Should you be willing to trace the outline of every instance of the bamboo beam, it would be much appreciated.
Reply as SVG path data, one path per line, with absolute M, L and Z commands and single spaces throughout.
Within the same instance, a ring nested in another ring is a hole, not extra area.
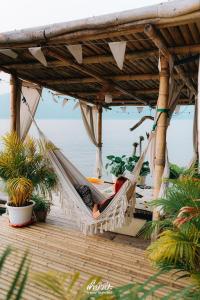
M 13 131 L 17 132 L 18 125 L 17 124 L 18 106 L 18 101 L 19 91 L 18 86 L 19 88 L 19 82 L 17 77 L 15 76 L 11 76 L 10 81 L 10 128 L 11 132 Z
M 154 183 L 154 193 L 153 195 L 155 200 L 158 197 L 161 185 L 162 177 L 165 165 L 166 138 L 167 129 L 168 123 L 168 117 L 167 113 L 161 113 L 157 123 L 156 137 L 155 160 Z M 157 105 L 158 109 L 168 109 L 169 82 L 169 67 L 168 60 L 163 56 L 161 56 L 161 65 L 160 78 L 159 95 Z M 153 219 L 155 220 L 159 219 L 159 214 L 155 210 L 153 213 Z
M 151 57 L 158 56 L 158 50 L 156 49 L 149 49 L 151 50 L 140 51 L 136 51 L 132 53 L 127 53 L 125 56 L 125 61 L 134 61 L 142 59 L 146 59 L 147 57 Z M 191 44 L 191 45 L 176 47 L 169 47 L 168 49 L 171 54 L 193 54 L 200 53 L 200 44 Z M 96 55 L 98 56 L 85 57 L 84 56 L 82 65 L 98 64 L 111 63 L 115 63 L 113 56 L 109 55 Z M 40 69 L 41 67 L 41 63 L 31 61 L 26 63 L 4 64 L 1 66 L 4 67 L 14 69 Z M 65 62 L 57 60 L 48 62 L 48 68 L 53 68 L 65 66 L 71 66 L 74 62 L 74 60 L 70 59 L 66 59 L 66 61 Z
M 137 32 L 141 31 L 145 23 L 152 21 L 160 26 L 174 26 L 177 24 L 184 24 L 198 20 L 200 15 L 199 12 L 200 7 L 199 0 L 184 0 L 180 1 L 174 1 L 132 10 L 90 18 L 74 21 L 60 23 L 52 25 L 13 31 L 5 33 L 0 35 L 0 44 L 4 46 L 14 44 L 37 44 L 46 43 L 51 40 L 54 43 L 59 40 L 60 35 L 63 42 L 69 41 L 81 40 L 85 37 L 87 39 L 97 39 L 100 35 L 101 39 L 103 34 L 106 38 L 110 38 L 111 34 L 118 35 L 124 34 L 128 30 L 137 31 Z
M 102 114 L 103 110 L 101 104 L 98 108 L 98 146 L 101 152 L 102 148 Z M 100 174 L 98 177 L 99 178 L 101 178 Z
M 101 103 L 101 104 L 104 103 L 106 107 L 107 106 L 111 107 L 114 106 L 143 106 L 143 105 L 135 100 L 131 99 L 113 99 L 112 103 L 106 105 L 106 103 L 104 102 L 94 102 L 98 104 Z M 194 101 L 190 102 L 189 103 L 189 99 L 180 99 L 178 102 L 179 105 L 194 105 Z M 157 98 L 155 99 L 148 100 L 149 105 L 154 106 L 155 106 L 157 102 Z
M 97 73 L 93 71 L 87 70 L 84 66 L 80 65 L 74 63 L 72 66 L 75 69 L 90 76 L 96 80 L 102 85 L 108 85 L 117 90 L 121 92 L 125 95 L 133 97 L 136 100 L 144 104 L 144 105 L 148 105 L 148 103 L 146 101 L 139 98 L 135 95 L 120 87 L 117 83 L 113 82 L 113 80 L 109 79 L 110 80 L 106 79 Z M 61 54 L 55 51 L 49 50 L 48 49 L 48 53 L 52 56 L 58 59 L 58 60 L 65 61 L 66 58 Z
M 170 59 L 170 57 L 173 61 L 173 57 L 169 51 L 167 46 L 159 31 L 151 24 L 147 24 L 145 27 L 144 31 L 147 36 L 151 39 L 158 48 L 163 55 L 168 59 Z M 187 86 L 196 97 L 197 92 L 191 80 L 185 73 L 182 67 L 180 66 L 174 66 L 174 68 L 178 74 L 179 74 L 181 79 Z
M 149 81 L 147 80 L 158 81 L 159 79 L 159 73 L 145 73 L 147 74 L 121 75 L 109 76 L 105 76 L 103 77 L 107 80 L 120 81 Z M 84 84 L 91 83 L 95 83 L 99 81 L 95 78 L 89 77 L 82 77 L 84 78 L 80 78 L 58 79 L 59 80 L 55 79 L 54 80 L 44 79 L 40 80 L 40 83 L 43 84 L 48 84 L 54 86 L 54 85 L 67 84 L 71 85 L 72 84 L 80 84 L 80 83 Z M 188 73 L 187 76 L 193 77 L 195 76 L 196 78 L 197 74 L 192 72 L 190 73 Z M 174 74 L 174 78 L 176 79 L 180 79 L 180 75 L 176 74 Z

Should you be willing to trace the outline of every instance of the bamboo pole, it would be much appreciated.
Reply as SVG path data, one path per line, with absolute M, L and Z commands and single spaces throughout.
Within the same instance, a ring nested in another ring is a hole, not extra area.
M 125 61 L 134 61 L 146 58 L 147 57 L 154 57 L 159 55 L 159 53 L 158 49 L 150 49 L 148 50 L 140 51 L 136 51 L 128 53 L 125 56 Z M 83 65 L 97 64 L 112 63 L 116 63 L 112 55 L 97 55 L 95 56 L 84 57 L 83 60 Z M 188 54 L 199 53 L 200 51 L 200 44 L 192 44 L 183 46 L 175 47 L 169 47 L 168 49 L 171 54 Z M 29 61 L 31 62 L 21 63 L 16 63 L 1 65 L 6 68 L 8 68 L 6 67 L 13 69 L 26 69 L 24 70 L 31 69 L 40 69 L 41 67 L 41 63 L 35 62 Z M 69 66 L 73 65 L 74 61 L 75 60 L 69 59 L 64 62 L 56 60 L 54 61 L 48 61 L 48 67 L 57 68 L 55 67 Z
M 157 73 L 144 73 L 146 74 L 125 75 L 105 76 L 106 81 L 107 80 L 120 81 L 149 81 L 147 80 L 158 81 L 159 79 L 159 74 Z M 50 79 L 40 80 L 40 84 L 58 85 L 63 84 L 76 84 L 80 83 L 82 84 L 91 83 L 95 83 L 99 81 L 95 78 L 90 77 L 86 77 L 84 78 L 79 78 L 59 79 L 60 80 L 53 79 L 55 80 Z M 197 73 L 189 72 L 191 73 L 185 74 L 191 78 L 195 76 L 196 77 L 197 77 Z M 180 79 L 180 76 L 176 74 L 174 74 L 174 78 L 176 79 Z M 121 93 L 122 94 L 123 94 L 122 90 Z
M 150 6 L 127 11 L 109 14 L 101 16 L 61 23 L 20 30 L 8 32 L 0 35 L 0 44 L 5 46 L 7 45 L 20 44 L 22 45 L 31 43 L 38 44 L 45 43 L 52 39 L 54 43 L 61 35 L 61 40 L 64 40 L 63 36 L 65 35 L 65 42 L 67 37 L 74 40 L 78 38 L 80 42 L 82 36 L 92 39 L 92 34 L 95 40 L 101 34 L 106 34 L 106 38 L 110 38 L 109 33 L 121 34 L 121 31 L 128 29 L 133 31 L 142 29 L 147 20 L 152 20 L 160 26 L 164 24 L 166 26 L 177 24 L 183 24 L 189 22 L 194 22 L 195 18 L 199 21 L 199 13 L 200 5 L 199 0 L 184 0 L 180 1 L 174 1 Z
M 98 109 L 98 147 L 101 152 L 102 150 L 102 113 L 103 111 L 102 106 L 99 106 Z M 98 178 L 101 178 L 101 175 L 99 175 Z
M 161 113 L 157 123 L 156 138 L 155 160 L 155 164 L 154 187 L 154 200 L 158 197 L 161 185 L 161 182 L 164 169 L 165 165 L 165 158 L 166 142 L 166 138 L 168 122 L 168 117 L 167 113 Z M 160 76 L 159 95 L 158 99 L 157 104 L 158 109 L 168 109 L 169 82 L 169 64 L 167 59 L 163 56 L 161 56 L 161 67 Z M 153 213 L 153 219 L 155 220 L 159 219 L 159 215 L 156 210 Z
M 18 102 L 17 104 L 18 98 L 18 79 L 15 75 L 11 75 L 10 82 L 10 127 L 11 131 L 17 131 L 17 113 L 18 107 L 17 109 Z
M 174 56 L 170 53 L 166 43 L 161 34 L 152 24 L 147 24 L 145 27 L 144 31 L 146 35 L 150 38 L 158 48 L 160 50 L 161 54 L 165 56 L 169 61 L 170 58 L 173 62 L 173 58 L 177 58 Z M 174 68 L 182 81 L 183 81 L 193 94 L 194 95 L 196 96 L 197 92 L 190 77 L 186 75 L 182 66 L 176 65 L 178 66 L 174 66 Z
M 136 100 L 146 105 L 150 105 L 144 100 L 139 98 L 135 95 L 131 93 L 130 93 L 125 89 L 118 85 L 118 83 L 114 82 L 110 79 L 111 80 L 106 79 L 105 77 L 98 74 L 97 72 L 86 69 L 84 66 L 74 63 L 72 67 L 76 70 L 77 70 L 90 76 L 96 80 L 97 80 L 97 82 L 103 86 L 108 85 L 112 87 L 114 89 L 121 92 L 125 95 L 132 97 Z M 66 57 L 62 54 L 57 51 L 53 50 L 48 50 L 48 54 L 64 62 L 66 61 L 64 60 L 68 61 Z

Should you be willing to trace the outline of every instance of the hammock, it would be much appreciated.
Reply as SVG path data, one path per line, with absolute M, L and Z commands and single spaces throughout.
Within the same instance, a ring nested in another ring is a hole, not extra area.
M 75 188 L 78 185 L 87 185 L 91 190 L 94 202 L 98 204 L 100 200 L 105 200 L 105 196 L 81 174 L 79 170 L 68 160 L 58 148 L 54 147 L 48 147 L 49 144 L 53 145 L 53 143 L 45 137 L 44 133 L 40 129 L 32 116 L 32 119 L 38 131 L 42 147 L 50 162 L 58 178 L 59 186 L 61 208 L 63 209 L 64 213 L 70 217 L 75 217 L 78 227 L 83 233 L 90 234 L 103 233 L 103 231 L 110 231 L 121 227 L 132 219 L 135 206 L 135 194 L 136 180 L 139 175 L 151 138 L 149 140 L 147 147 L 143 153 L 132 173 L 128 172 L 126 175 L 129 179 L 124 184 L 109 204 L 97 218 L 93 218 L 92 212 L 85 204 Z M 32 111 L 28 108 L 30 115 Z

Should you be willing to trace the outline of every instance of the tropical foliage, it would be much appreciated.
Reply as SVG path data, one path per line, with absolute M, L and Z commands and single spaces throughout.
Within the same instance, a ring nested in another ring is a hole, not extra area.
M 25 142 L 21 141 L 17 134 L 13 132 L 9 133 L 2 137 L 3 149 L 0 153 L 0 178 L 4 181 L 6 190 L 10 197 L 10 202 L 15 206 L 23 206 L 29 200 L 31 196 L 33 191 L 41 194 L 46 195 L 56 186 L 57 180 L 55 173 L 53 172 L 47 159 L 43 154 L 41 150 L 37 141 L 31 138 L 27 138 Z
M 130 283 L 126 285 L 114 288 L 109 288 L 101 289 L 102 283 L 101 278 L 97 276 L 93 276 L 88 279 L 77 291 L 77 287 L 80 275 L 79 273 L 75 273 L 75 274 L 71 276 L 68 274 L 56 272 L 49 272 L 45 273 L 38 273 L 33 276 L 34 282 L 39 286 L 43 288 L 48 292 L 52 292 L 55 296 L 57 300 L 140 300 L 151 300 L 155 299 L 159 300 L 186 299 L 199 299 L 199 291 L 192 285 L 187 285 L 184 289 L 180 290 L 175 289 L 166 293 L 164 297 L 158 297 L 158 292 L 162 291 L 165 285 L 161 283 L 154 283 L 158 276 L 159 277 L 162 272 L 159 272 L 154 275 L 150 277 L 142 283 Z
M 28 277 L 29 269 L 29 265 L 28 254 L 29 253 L 25 252 L 20 262 L 15 271 L 15 273 L 13 279 L 9 282 L 9 278 L 6 280 L 10 283 L 9 287 L 8 287 L 6 292 L 5 290 L 5 296 L 3 299 L 3 293 L 1 290 L 1 299 L 10 300 L 20 300 L 22 297 L 26 284 Z M 13 250 L 12 251 L 10 247 L 7 247 L 4 251 L 0 257 L 0 276 L 3 271 L 6 261 L 8 260 L 10 255 Z
M 26 286 L 28 280 L 37 287 L 40 287 L 46 290 L 48 294 L 53 294 L 57 300 L 128 300 L 151 299 L 170 300 L 174 299 L 197 300 L 199 299 L 199 291 L 195 286 L 191 285 L 186 286 L 183 290 L 175 290 L 165 293 L 165 296 L 161 297 L 156 296 L 158 292 L 165 288 L 166 291 L 165 284 L 155 283 L 155 280 L 160 276 L 161 272 L 149 277 L 149 278 L 142 283 L 132 283 L 122 286 L 114 288 L 103 288 L 97 291 L 98 287 L 103 282 L 99 276 L 92 276 L 80 286 L 80 273 L 71 274 L 52 271 L 44 273 L 29 274 L 29 267 L 30 263 L 28 258 L 28 254 L 26 251 L 22 256 L 21 260 L 15 268 L 11 277 L 12 279 L 7 278 L 8 282 L 8 288 L 4 288 L 0 298 L 3 300 L 18 300 L 22 299 Z M 13 250 L 9 247 L 3 251 L 0 257 L 0 275 L 2 275 L 5 264 Z M 1 276 L 0 281 L 1 283 Z
M 110 169 L 110 173 L 116 176 L 117 177 L 121 175 L 127 170 L 131 172 L 133 171 L 136 164 L 140 157 L 135 155 L 131 156 L 130 157 L 125 155 L 120 156 L 108 155 L 107 158 L 108 162 L 105 167 L 106 169 Z M 140 176 L 145 176 L 149 174 L 150 172 L 150 170 L 148 161 L 145 161 L 142 166 L 141 173 L 140 171 Z
M 158 221 L 151 221 L 146 227 L 146 234 L 150 235 L 155 228 L 160 230 L 159 238 L 153 243 L 149 247 L 147 251 L 149 259 L 158 267 L 162 270 L 175 270 L 179 277 L 186 276 L 190 277 L 195 281 L 200 293 L 200 200 L 200 180 L 195 179 L 191 176 L 183 176 L 178 179 L 171 181 L 172 186 L 168 188 L 165 198 L 155 200 L 152 202 L 154 206 L 160 209 L 162 213 L 162 219 Z

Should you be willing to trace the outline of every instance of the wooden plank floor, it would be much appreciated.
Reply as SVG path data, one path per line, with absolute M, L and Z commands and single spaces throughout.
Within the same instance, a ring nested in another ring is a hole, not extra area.
M 50 215 L 46 224 L 39 223 L 25 228 L 13 228 L 9 226 L 7 216 L 0 217 L 0 252 L 2 252 L 6 245 L 10 245 L 18 250 L 11 255 L 0 278 L 0 299 L 2 299 L 10 280 L 13 276 L 23 251 L 28 248 L 31 261 L 31 273 L 42 271 L 52 270 L 72 273 L 78 271 L 82 274 L 76 288 L 78 289 L 79 285 L 91 275 L 98 275 L 109 282 L 114 287 L 135 281 L 140 282 L 144 281 L 150 275 L 154 274 L 155 270 L 151 267 L 145 255 L 144 249 L 147 247 L 148 242 L 131 237 L 123 236 L 110 233 L 97 236 L 85 236 L 76 230 L 75 225 L 70 222 L 61 212 L 56 206 Z M 24 295 L 24 299 L 29 300 L 42 300 L 44 299 L 57 300 L 55 296 L 43 290 L 37 286 L 29 279 L 27 287 Z M 167 291 L 182 287 L 186 284 L 183 282 L 176 282 L 168 275 L 161 275 L 155 282 L 164 283 L 168 286 L 160 291 L 159 296 L 163 295 Z

